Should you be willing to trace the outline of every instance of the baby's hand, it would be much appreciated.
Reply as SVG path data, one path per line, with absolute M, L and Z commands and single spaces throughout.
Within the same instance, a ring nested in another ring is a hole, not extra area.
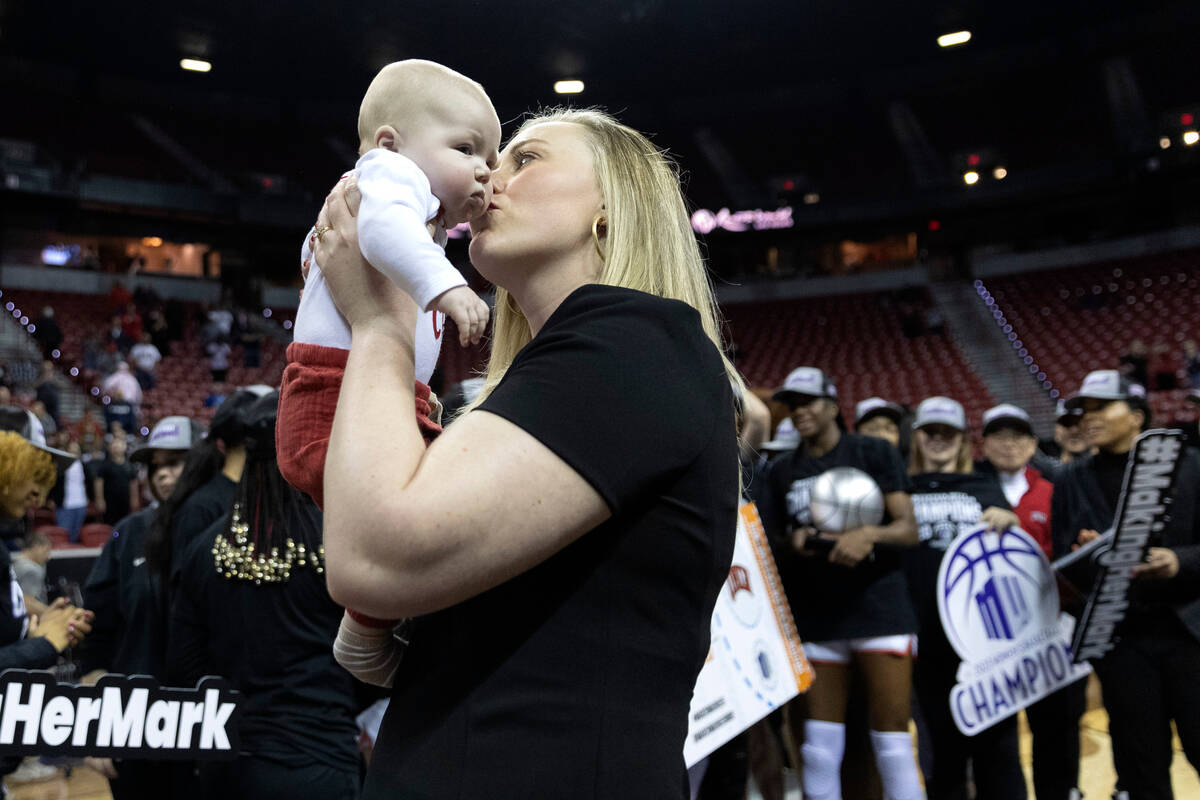
M 459 331 L 460 345 L 465 348 L 469 343 L 478 344 L 487 326 L 490 314 L 490 308 L 468 286 L 459 286 L 445 292 L 436 298 L 433 304 L 435 309 L 444 313 L 453 320 Z

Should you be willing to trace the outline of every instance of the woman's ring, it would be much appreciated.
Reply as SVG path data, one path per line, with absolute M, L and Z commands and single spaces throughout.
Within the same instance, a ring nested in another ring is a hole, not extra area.
M 323 234 L 333 229 L 329 226 L 318 225 L 314 227 L 314 234 L 317 241 L 320 242 Z

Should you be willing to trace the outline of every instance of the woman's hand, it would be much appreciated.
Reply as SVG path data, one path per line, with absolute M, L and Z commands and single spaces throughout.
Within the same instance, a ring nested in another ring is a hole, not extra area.
M 339 182 L 330 193 L 319 216 L 311 242 L 316 259 L 322 270 L 334 302 L 353 330 L 374 327 L 413 336 L 419 311 L 412 299 L 371 266 L 362 255 L 358 242 L 355 217 L 360 199 L 355 179 L 349 177 Z
M 1020 521 L 1016 514 L 1011 511 L 992 506 L 983 511 L 980 517 L 980 522 L 986 524 L 989 530 L 994 532 L 1006 529 L 1015 528 L 1019 527 Z
M 830 563 L 851 567 L 857 566 L 861 561 L 869 556 L 873 550 L 875 542 L 874 531 L 869 527 L 863 527 L 835 535 L 828 535 L 822 534 L 822 538 L 829 538 L 835 542 L 833 549 L 830 551 L 828 559 Z
M 1151 547 L 1148 551 L 1146 561 L 1133 567 L 1133 577 L 1142 579 L 1165 580 L 1173 578 L 1179 571 L 1180 567 L 1178 557 L 1174 551 L 1168 548 L 1158 547 Z

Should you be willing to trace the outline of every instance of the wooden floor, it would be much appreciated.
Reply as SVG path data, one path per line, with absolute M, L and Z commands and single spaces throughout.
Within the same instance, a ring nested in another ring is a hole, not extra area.
M 1089 800 L 1108 800 L 1113 790 L 1115 775 L 1112 764 L 1107 715 L 1100 704 L 1098 687 L 1093 677 L 1089 689 L 1089 710 L 1082 720 L 1082 735 L 1081 790 Z M 61 771 L 58 777 L 36 783 L 10 784 L 13 800 L 110 800 L 111 796 L 105 778 L 89 769 L 80 767 L 74 769 L 68 779 Z M 1200 797 L 1200 778 L 1186 759 L 1176 737 L 1175 744 L 1175 755 L 1172 765 L 1172 777 L 1176 800 L 1195 800 Z M 1022 715 L 1021 726 L 1021 756 L 1027 779 L 1030 783 L 1030 798 L 1034 798 L 1031 780 L 1031 740 L 1027 726 Z

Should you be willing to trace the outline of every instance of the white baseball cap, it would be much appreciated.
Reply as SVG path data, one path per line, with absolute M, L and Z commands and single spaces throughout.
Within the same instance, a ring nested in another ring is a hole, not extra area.
M 855 427 L 859 426 L 869 418 L 881 415 L 887 416 L 897 423 L 902 419 L 904 412 L 898 404 L 887 401 L 879 397 L 872 397 L 856 403 L 855 412 Z
M 813 367 L 803 366 L 792 370 L 786 378 L 782 386 L 777 389 L 772 396 L 772 400 L 785 401 L 790 396 L 800 395 L 814 397 L 837 398 L 837 392 L 836 388 L 823 371 Z
M 918 405 L 915 418 L 912 426 L 914 430 L 918 429 L 927 425 L 938 424 L 946 425 L 965 432 L 967 428 L 965 412 L 961 404 L 951 398 L 936 396 L 925 399 Z
M 30 410 L 14 406 L 0 406 L 0 430 L 6 430 L 15 432 L 35 447 L 50 454 L 59 470 L 66 470 L 77 458 L 72 454 L 46 445 L 44 427 L 36 415 Z
M 1119 400 L 1128 400 L 1132 398 L 1145 398 L 1146 392 L 1144 387 L 1131 381 L 1117 370 L 1097 370 L 1087 374 L 1078 390 L 1066 403 L 1067 409 L 1081 408 L 1084 399 L 1096 399 L 1112 401 Z
M 191 419 L 185 416 L 169 416 L 161 419 L 153 428 L 145 444 L 129 456 L 132 461 L 145 463 L 150 461 L 154 450 L 172 450 L 187 451 L 200 437 L 199 432 Z
M 1018 429 L 1025 433 L 1033 435 L 1033 428 L 1031 418 L 1023 409 L 1011 404 L 1000 404 L 983 412 L 983 435 L 987 436 L 1001 427 L 1009 427 Z

